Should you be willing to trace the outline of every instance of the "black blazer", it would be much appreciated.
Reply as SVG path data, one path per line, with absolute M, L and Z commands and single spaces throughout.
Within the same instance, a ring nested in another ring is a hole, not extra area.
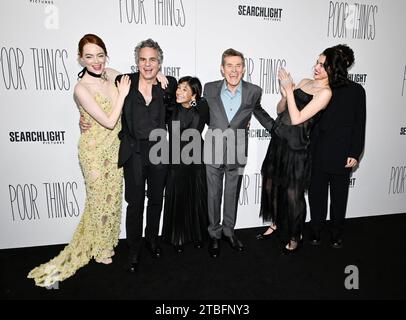
M 364 148 L 366 113 L 366 101 L 365 90 L 361 85 L 351 81 L 348 85 L 333 89 L 333 93 L 331 101 L 323 113 L 322 117 L 313 130 L 312 135 L 313 164 L 326 172 L 340 174 L 344 174 L 352 170 L 349 168 L 345 168 L 347 158 L 351 157 L 359 160 Z
M 138 102 L 136 95 L 138 91 L 139 77 L 139 72 L 135 73 L 129 74 L 131 82 L 130 90 L 124 102 L 121 120 L 122 128 L 119 134 L 120 143 L 118 165 L 121 168 L 127 160 L 131 158 L 133 152 L 137 152 L 139 136 L 137 137 L 134 126 L 134 108 L 133 104 Z M 159 121 L 157 128 L 166 129 L 167 118 L 176 103 L 176 94 L 177 82 L 175 78 L 168 76 L 169 84 L 165 90 L 162 89 L 158 83 L 159 90 L 154 98 L 159 99 L 162 106 L 162 110 L 160 110 Z M 120 79 L 122 75 L 119 75 L 116 79 L 116 81 Z

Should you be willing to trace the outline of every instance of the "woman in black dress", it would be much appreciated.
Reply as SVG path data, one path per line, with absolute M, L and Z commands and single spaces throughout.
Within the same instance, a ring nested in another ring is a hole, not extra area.
M 260 216 L 267 222 L 271 222 L 270 226 L 264 233 L 257 236 L 258 240 L 267 239 L 275 230 L 279 229 L 283 243 L 283 253 L 288 254 L 297 251 L 301 242 L 306 213 L 306 204 L 304 195 L 309 186 L 311 169 L 311 161 L 309 148 L 311 131 L 320 116 L 320 112 L 328 105 L 332 95 L 330 87 L 334 87 L 342 75 L 342 69 L 345 64 L 344 59 L 339 51 L 333 48 L 328 48 L 319 56 L 314 69 L 314 79 L 302 79 L 296 87 L 291 77 L 284 69 L 280 70 L 278 75 L 280 83 L 282 97 L 277 106 L 278 115 L 272 134 L 272 138 L 262 168 L 263 184 Z
M 205 167 L 202 161 L 203 141 L 201 135 L 205 125 L 209 119 L 208 103 L 201 97 L 202 86 L 198 78 L 188 76 L 180 79 L 176 93 L 176 99 L 177 103 L 170 117 L 169 126 L 170 155 L 171 161 L 166 187 L 163 228 L 162 234 L 164 239 L 172 244 L 177 252 L 181 253 L 186 243 L 193 242 L 199 249 L 207 236 L 207 188 Z

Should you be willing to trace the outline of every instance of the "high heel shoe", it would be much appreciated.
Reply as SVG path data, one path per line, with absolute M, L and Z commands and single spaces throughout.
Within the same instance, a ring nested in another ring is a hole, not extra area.
M 269 229 L 270 229 L 273 231 L 267 234 L 263 233 L 259 234 L 256 236 L 256 240 L 266 240 L 270 238 L 271 238 L 271 237 L 277 229 L 275 227 L 269 226 L 268 230 Z
M 303 243 L 303 238 L 301 237 L 299 241 L 294 240 L 290 240 L 282 249 L 282 253 L 285 255 L 290 255 L 296 253 L 301 247 Z M 290 247 L 292 242 L 295 243 L 296 243 L 296 247 L 294 247 L 293 249 L 289 249 L 285 246 L 289 246 Z

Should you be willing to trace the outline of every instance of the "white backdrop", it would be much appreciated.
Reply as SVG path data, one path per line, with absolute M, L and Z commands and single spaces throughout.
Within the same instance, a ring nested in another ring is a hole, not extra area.
M 77 62 L 77 43 L 85 33 L 95 33 L 105 41 L 110 58 L 108 65 L 122 72 L 131 72 L 134 67 L 133 49 L 138 42 L 150 37 L 159 42 L 164 51 L 163 73 L 174 76 L 197 75 L 203 83 L 221 78 L 219 69 L 221 53 L 230 46 L 246 54 L 247 69 L 245 79 L 263 87 L 263 106 L 273 117 L 279 96 L 275 72 L 281 64 L 290 70 L 296 80 L 311 76 L 312 66 L 324 48 L 340 43 L 346 43 L 354 49 L 357 61 L 350 72 L 354 80 L 363 84 L 367 93 L 367 125 L 365 152 L 358 170 L 353 174 L 347 214 L 353 217 L 406 212 L 405 180 L 406 176 L 406 63 L 405 18 L 406 2 L 376 0 L 343 2 L 323 0 L 256 0 L 246 1 L 224 0 L 220 1 L 174 0 L 5 0 L 0 3 L 0 83 L 2 122 L 0 129 L 1 156 L 0 175 L 0 248 L 6 248 L 65 243 L 69 241 L 84 206 L 85 190 L 77 154 L 77 142 L 80 134 L 78 124 L 79 113 L 73 99 L 73 90 L 80 67 Z M 238 213 L 237 228 L 261 226 L 263 222 L 258 218 L 261 185 L 260 168 L 269 140 L 257 121 L 252 120 L 249 155 Z

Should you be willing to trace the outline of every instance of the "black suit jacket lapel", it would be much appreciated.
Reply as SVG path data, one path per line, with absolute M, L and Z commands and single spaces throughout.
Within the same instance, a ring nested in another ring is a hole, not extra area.
M 131 86 L 130 91 L 128 95 L 125 100 L 125 104 L 123 112 L 125 114 L 125 118 L 129 132 L 130 132 L 131 136 L 135 136 L 133 116 L 134 114 L 134 102 L 137 98 L 138 85 L 139 79 L 139 73 L 135 73 L 130 75 L 131 81 Z

